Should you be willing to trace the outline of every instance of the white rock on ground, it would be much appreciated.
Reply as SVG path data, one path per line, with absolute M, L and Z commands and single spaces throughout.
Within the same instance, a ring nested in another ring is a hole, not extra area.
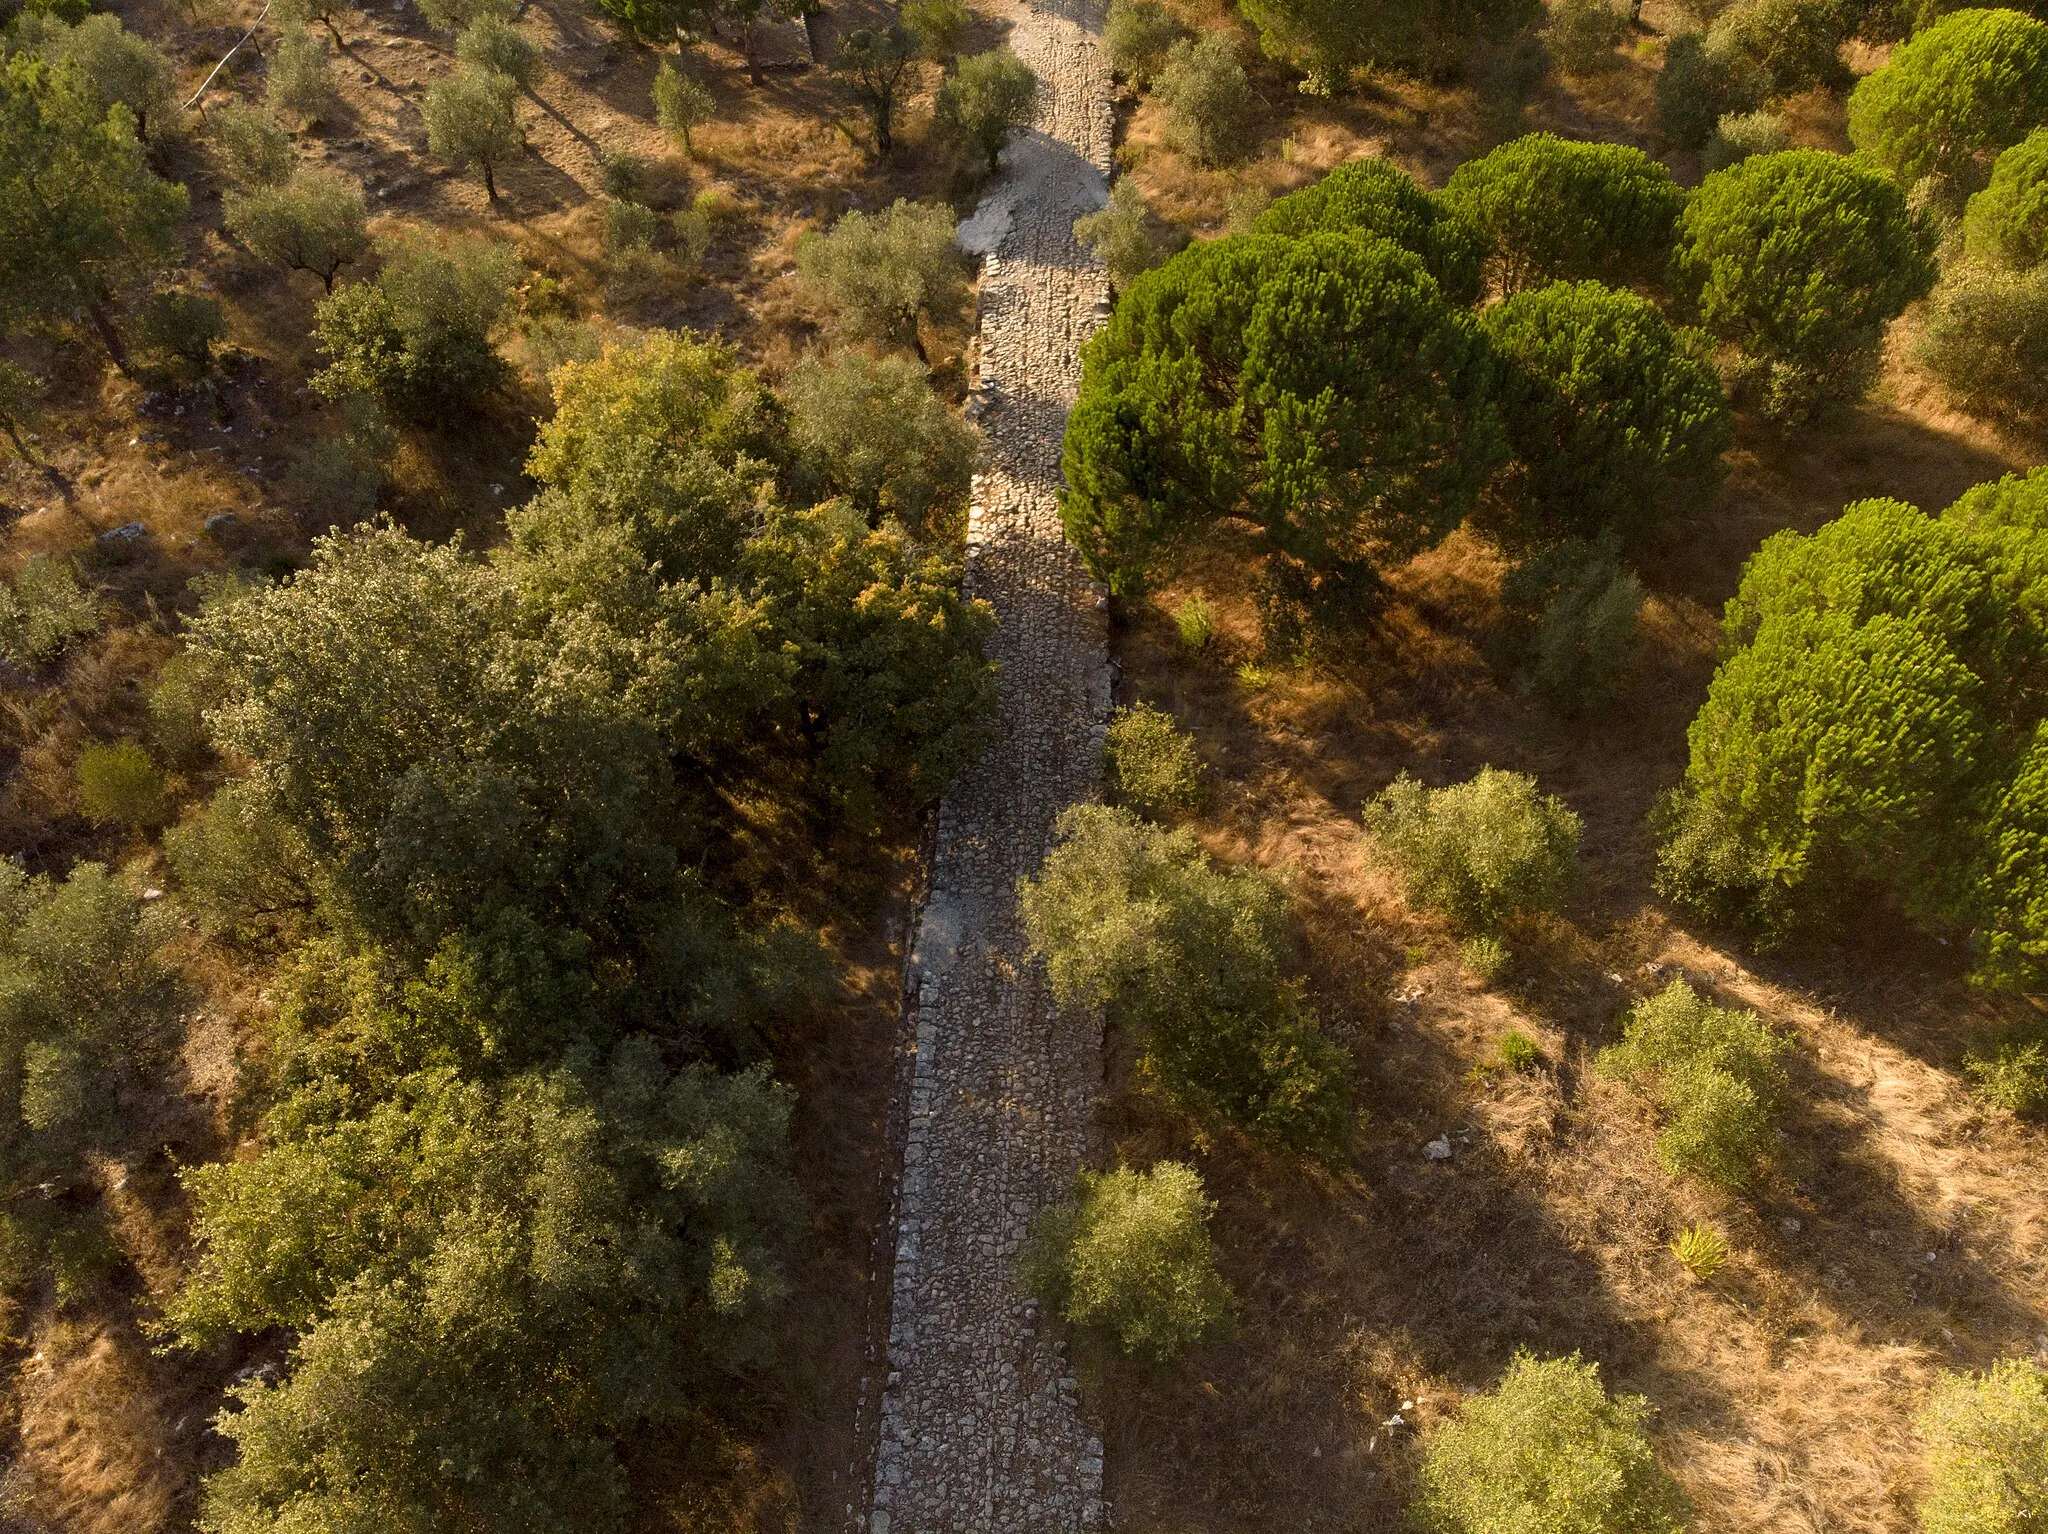
M 1099 749 L 1111 702 L 1104 598 L 1063 536 L 1056 507 L 1061 436 L 1079 382 L 1079 347 L 1109 310 L 1107 277 L 1071 238 L 1073 219 L 1103 205 L 1111 158 L 1112 102 L 1094 0 L 1030 0 L 1006 7 L 1012 47 L 1042 79 L 1037 127 L 1013 141 L 991 197 L 963 229 L 964 242 L 986 257 L 980 296 L 984 458 L 970 510 L 967 583 L 999 614 L 1000 697 L 997 741 L 951 790 L 940 811 L 928 899 L 908 961 L 915 1034 L 897 1212 L 886 1375 L 872 1483 L 853 1520 L 872 1534 L 1061 1534 L 1102 1524 L 1102 1450 L 1059 1351 L 1015 1282 L 1015 1259 L 1034 1214 L 1063 1195 L 1084 1159 L 1102 1073 L 1100 1017 L 1054 1007 L 1040 965 L 1027 964 L 1015 907 L 1017 878 L 1038 869 L 1060 810 L 1099 792 Z

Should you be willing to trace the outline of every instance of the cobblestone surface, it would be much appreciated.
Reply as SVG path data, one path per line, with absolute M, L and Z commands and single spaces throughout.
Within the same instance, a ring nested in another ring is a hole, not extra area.
M 1099 791 L 1099 747 L 1111 700 L 1104 598 L 1063 538 L 1056 510 L 1061 432 L 1078 384 L 1080 345 L 1108 312 L 1108 282 L 1070 236 L 1073 219 L 1103 204 L 1111 151 L 1111 99 L 1092 0 L 1037 0 L 1009 7 L 1012 47 L 1043 80 L 1038 127 L 1006 150 L 1004 175 L 962 232 L 962 242 L 984 256 L 978 409 L 988 444 L 970 515 L 967 583 L 999 612 L 1000 737 L 950 793 L 940 811 L 927 898 L 905 976 L 916 1048 L 908 1073 L 885 1378 L 870 1499 L 854 1515 L 870 1534 L 1057 1534 L 1101 1525 L 1102 1443 L 1082 1415 L 1061 1353 L 1014 1282 L 1015 1258 L 1034 1213 L 1062 1195 L 1084 1159 L 1102 1070 L 1100 1018 L 1054 1007 L 1040 966 L 1025 964 L 1014 885 L 1041 862 L 1060 810 Z

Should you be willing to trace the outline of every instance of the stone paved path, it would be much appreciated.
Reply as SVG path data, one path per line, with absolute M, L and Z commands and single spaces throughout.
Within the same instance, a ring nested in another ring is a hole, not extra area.
M 1061 809 L 1098 791 L 1100 737 L 1111 705 L 1104 601 L 1062 536 L 1056 509 L 1060 438 L 1078 383 L 1078 348 L 1109 310 L 1107 278 L 1070 236 L 1074 218 L 1103 204 L 1111 151 L 1110 93 L 1093 0 L 1030 0 L 1008 7 L 1012 47 L 1043 80 L 1038 127 L 1006 150 L 1004 173 L 961 236 L 983 255 L 980 387 L 987 448 L 970 515 L 968 585 L 999 612 L 1000 737 L 948 795 L 940 814 L 928 895 L 907 972 L 915 1029 L 890 1302 L 888 1364 L 870 1502 L 862 1509 L 868 1534 L 1057 1534 L 1101 1525 L 1101 1440 L 1083 1418 L 1063 1358 L 1014 1282 L 1015 1257 L 1034 1213 L 1063 1194 L 1083 1161 L 1102 1070 L 1100 1018 L 1054 1008 L 1040 966 L 1025 964 L 1013 893 L 1019 876 L 1037 870 Z

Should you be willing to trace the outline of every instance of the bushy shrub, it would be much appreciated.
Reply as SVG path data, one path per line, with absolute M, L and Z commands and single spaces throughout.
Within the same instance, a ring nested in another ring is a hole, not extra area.
M 789 409 L 791 441 L 813 474 L 832 490 L 850 497 L 872 520 L 889 513 L 913 528 L 921 527 L 936 508 L 960 505 L 966 497 L 979 446 L 977 431 L 953 415 L 932 391 L 925 366 L 901 355 L 874 359 L 846 352 L 828 363 L 809 357 L 792 369 L 781 393 Z
M 1142 810 L 1154 812 L 1194 808 L 1201 799 L 1201 765 L 1191 736 L 1176 728 L 1172 716 L 1142 703 L 1118 711 L 1109 724 L 1105 747 L 1105 763 L 1110 784 L 1122 799 Z
M 218 700 L 218 680 L 202 659 L 189 650 L 180 650 L 161 665 L 150 685 L 147 702 L 151 734 L 160 752 L 173 765 L 192 761 L 210 744 L 204 721 L 204 710 Z
M 495 16 L 508 20 L 515 18 L 520 8 L 520 0 L 420 0 L 420 9 L 430 25 L 444 32 L 460 33 L 482 17 Z
M 1768 1155 L 1772 1121 L 1787 1087 L 1782 1058 L 1790 1046 L 1753 1012 L 1717 1008 L 1703 1001 L 1682 978 L 1632 1007 L 1624 1020 L 1623 1041 L 1600 1052 L 1600 1072 L 1652 1094 L 1659 1104 L 1663 1125 L 1656 1142 L 1658 1158 L 1673 1172 L 1695 1174 L 1722 1187 L 1735 1188 L 1751 1182 Z
M 1702 154 L 1702 167 L 1709 174 L 1725 169 L 1751 156 L 1775 153 L 1790 147 L 1790 139 L 1782 121 L 1775 113 L 1760 110 L 1748 113 L 1723 115 Z
M 1242 122 L 1250 100 L 1250 83 L 1237 57 L 1234 39 L 1225 31 L 1206 31 L 1198 39 L 1184 39 L 1174 44 L 1155 85 L 1155 94 L 1168 110 L 1169 137 L 1178 149 L 1204 165 L 1217 165 L 1236 158 L 1241 150 Z
M 1581 821 L 1559 798 L 1540 794 L 1534 778 L 1489 767 L 1465 783 L 1432 790 L 1404 773 L 1365 808 L 1365 824 L 1387 854 L 1401 866 L 1412 898 L 1443 913 L 1456 930 L 1474 933 L 1495 931 L 1512 916 L 1555 908 L 1577 883 L 1576 861 Z
M 1600 1382 L 1599 1367 L 1576 1355 L 1543 1361 L 1518 1351 L 1493 1391 L 1464 1399 L 1455 1418 L 1434 1430 L 1424 1442 L 1418 1517 L 1431 1534 L 1682 1534 L 1690 1509 L 1678 1487 L 1659 1466 L 1643 1426 L 1652 1409 L 1640 1396 L 1610 1397 Z
M 225 317 L 219 302 L 203 294 L 175 290 L 157 292 L 137 308 L 132 323 L 132 338 L 137 352 L 171 374 L 194 380 L 206 376 L 214 368 L 214 349 L 226 334 Z
M 1848 133 L 1851 144 L 1907 187 L 1931 174 L 1942 174 L 1967 187 L 1977 181 L 1980 158 L 2021 140 L 2048 119 L 2048 25 L 2012 9 L 1964 9 L 1946 15 L 1895 48 L 1887 64 L 1859 82 L 1848 102 Z
M 1214 635 L 1214 614 L 1212 606 L 1198 593 L 1185 599 L 1173 610 L 1173 620 L 1182 644 L 1191 650 L 1199 651 L 1207 647 Z
M 1951 268 L 1935 291 L 1913 349 L 1915 358 L 1959 404 L 1977 414 L 2024 421 L 2048 417 L 2048 266 L 2017 272 L 1991 266 L 1962 265 Z
M 179 892 L 203 929 L 216 934 L 247 933 L 312 907 L 312 868 L 284 818 L 259 786 L 237 779 L 223 786 L 202 810 L 163 832 L 162 852 Z
M 1617 51 L 1628 31 L 1627 18 L 1608 0 L 1559 0 L 1550 7 L 1549 20 L 1542 33 L 1545 46 L 1561 71 L 1570 76 L 1585 76 L 1616 67 L 1619 62 Z
M 1756 108 L 1765 93 L 1764 79 L 1749 60 L 1709 51 L 1699 33 L 1682 33 L 1670 38 L 1656 88 L 1658 124 L 1665 141 L 1678 148 L 1702 148 L 1709 140 L 1723 116 L 1744 114 Z
M 542 49 L 500 14 L 485 14 L 478 17 L 465 27 L 457 43 L 457 58 L 464 64 L 486 73 L 509 79 L 521 88 L 530 88 L 537 74 L 542 58 Z
M 1681 1230 L 1671 1243 L 1671 1250 L 1679 1262 L 1696 1279 L 1704 1281 L 1713 1277 L 1725 1266 L 1729 1255 L 1726 1240 L 1712 1228 L 1698 1224 L 1691 1224 Z
M 430 151 L 465 166 L 474 165 L 483 178 L 490 201 L 497 201 L 495 169 L 524 146 L 524 136 L 514 112 L 515 83 L 510 78 L 473 65 L 439 79 L 428 89 L 422 108 Z
M 1345 86 L 1357 69 L 1371 65 L 1413 72 L 1438 81 L 1449 78 L 1474 41 L 1507 42 L 1542 14 L 1539 0 L 1404 0 L 1384 5 L 1363 5 L 1354 0 L 1240 0 L 1240 10 L 1258 30 L 1263 51 L 1306 72 L 1306 89 L 1326 95 Z
M 1970 1051 L 1964 1058 L 1964 1071 L 1972 1080 L 1976 1095 L 1991 1105 L 2020 1116 L 2031 1116 L 2048 1106 L 2048 1039 L 2022 1036 L 2003 1040 L 1987 1051 Z
M 949 66 L 957 56 L 960 43 L 971 25 L 973 18 L 961 0 L 906 0 L 901 11 L 902 23 L 915 34 L 925 57 L 935 63 Z
M 648 206 L 625 198 L 613 197 L 605 201 L 602 241 L 606 254 L 615 259 L 637 252 L 650 252 L 663 223 L 658 214 Z
M 1648 300 L 1592 282 L 1558 283 L 1515 294 L 1482 314 L 1482 325 L 1502 367 L 1496 399 L 1514 461 L 1481 517 L 1486 529 L 1510 547 L 1527 549 L 1565 538 L 1638 537 L 1655 529 L 1668 507 L 1708 499 L 1721 477 L 1720 456 L 1732 440 L 1732 423 L 1719 381 Z
M 1460 960 L 1471 973 L 1484 984 L 1490 984 L 1506 972 L 1512 961 L 1512 952 L 1501 939 L 1491 934 L 1483 934 L 1464 940 L 1459 947 Z M 1503 1038 L 1501 1046 L 1501 1062 L 1513 1070 L 1521 1067 L 1509 1064 L 1506 1057 L 1510 1047 L 1509 1038 L 1522 1039 L 1522 1035 L 1512 1034 Z
M 1103 46 L 1114 73 L 1138 89 L 1149 87 L 1165 65 L 1169 52 L 1187 33 L 1158 0 L 1111 0 L 1102 34 Z
M 827 232 L 804 235 L 797 248 L 798 271 L 846 335 L 911 347 L 925 360 L 916 322 L 921 315 L 943 312 L 957 302 L 961 286 L 961 256 L 953 241 L 954 223 L 947 209 L 899 200 L 881 214 L 848 212 Z
M 1504 1069 L 1520 1074 L 1535 1071 L 1543 1061 L 1541 1051 L 1535 1040 L 1517 1030 L 1508 1030 L 1499 1039 L 1496 1048 L 1497 1058 Z M 1470 965 L 1484 979 L 1491 979 L 1505 969 L 1508 955 L 1498 939 L 1481 938 L 1468 941 L 1463 947 L 1469 951 L 1476 945 L 1492 944 L 1497 953 L 1488 955 L 1490 973 L 1482 973 L 1481 965 Z
M 990 173 L 999 168 L 1001 150 L 1014 132 L 1030 125 L 1035 112 L 1039 81 L 1033 70 L 1005 47 L 959 60 L 956 72 L 942 86 L 936 107 L 940 127 L 983 153 Z
M 510 310 L 520 262 L 510 246 L 481 237 L 464 235 L 439 244 L 419 234 L 384 243 L 380 248 L 381 269 L 374 280 L 354 284 L 322 300 L 316 308 L 315 339 L 328 364 L 311 381 L 329 399 L 364 393 L 398 414 L 417 417 L 472 404 L 503 381 L 508 371 L 491 338 Z
M 1673 277 L 1709 332 L 1738 346 L 1760 367 L 1777 370 L 1764 403 L 1783 418 L 1794 418 L 1823 400 L 1858 396 L 1869 386 L 1887 324 L 1933 285 L 1933 230 L 1908 213 L 1904 195 L 1885 177 L 1838 156 L 1810 149 L 1755 156 L 1705 179 L 1679 220 Z
M 1216 1267 L 1208 1225 L 1214 1209 L 1195 1170 L 1183 1164 L 1162 1160 L 1144 1174 L 1122 1167 L 1110 1173 L 1080 1173 L 1071 1201 L 1049 1208 L 1035 1221 L 1023 1264 L 1025 1284 L 1046 1307 L 1091 1342 L 1155 1363 L 1173 1363 L 1216 1333 L 1227 1320 L 1231 1296 Z
M 1115 287 L 1120 291 L 1171 256 L 1180 243 L 1172 240 L 1150 211 L 1135 180 L 1123 176 L 1112 185 L 1106 207 L 1077 219 L 1072 228 L 1076 240 L 1104 264 Z
M 1644 590 L 1635 576 L 1620 565 L 1611 547 L 1568 541 L 1516 565 L 1502 581 L 1501 600 L 1509 620 L 1508 655 L 1522 678 L 1552 706 L 1567 714 L 1599 714 L 1611 703 L 1616 685 L 1632 658 Z
M 285 487 L 317 526 L 350 528 L 368 518 L 374 511 L 388 478 L 382 462 L 362 445 L 346 435 L 320 438 L 309 443 L 286 470 Z
M 1322 1034 L 1299 981 L 1287 976 L 1285 959 L 1292 946 L 1285 895 L 1272 880 L 1253 868 L 1228 872 L 1214 868 L 1187 831 L 1166 832 L 1122 810 L 1080 804 L 1062 814 L 1056 843 L 1037 877 L 1020 883 L 1019 910 L 1035 954 L 1045 956 L 1055 996 L 1064 1005 L 1102 1005 L 1142 1042 L 1141 1074 L 1176 1104 L 1200 1120 L 1231 1122 L 1270 1142 L 1323 1155 L 1341 1154 L 1349 1134 L 1348 1055 Z
M 266 102 L 273 113 L 297 117 L 309 125 L 327 120 L 340 109 L 340 98 L 331 73 L 328 39 L 302 24 L 285 25 L 268 58 L 266 77 Z
M 293 173 L 284 185 L 263 185 L 245 193 L 230 191 L 224 197 L 225 224 L 258 257 L 291 270 L 306 271 L 319 278 L 330 295 L 341 269 L 359 260 L 369 250 L 366 203 L 359 185 L 336 171 L 309 169 Z
M 681 145 L 686 155 L 693 155 L 692 134 L 694 129 L 714 120 L 717 110 L 715 98 L 702 83 L 677 69 L 665 58 L 657 67 L 652 86 L 652 98 L 657 124 Z
M 142 829 L 162 824 L 167 805 L 164 778 L 144 748 L 130 738 L 117 743 L 88 745 L 81 751 L 77 765 L 77 781 L 82 812 L 93 824 Z
M 239 99 L 231 99 L 207 110 L 205 135 L 228 179 L 245 190 L 281 185 L 291 177 L 295 156 L 289 137 L 277 126 L 267 112 Z
M 1785 94 L 1846 81 L 1848 74 L 1837 53 L 1850 29 L 1850 11 L 1838 0 L 1740 0 L 1717 16 L 1707 31 L 1706 50 L 1728 61 L 1731 74 L 1742 75 L 1753 69 L 1770 95 Z
M 1471 319 L 1448 308 L 1419 260 L 1387 241 L 1366 235 L 1318 233 L 1302 239 L 1242 235 L 1197 245 L 1135 282 L 1083 355 L 1082 387 L 1065 438 L 1062 518 L 1091 570 L 1121 594 L 1133 592 L 1226 516 L 1257 527 L 1268 644 L 1283 646 L 1357 621 L 1378 599 L 1377 564 L 1402 561 L 1436 541 L 1465 517 L 1502 456 L 1490 354 Z M 1312 435 L 1298 426 L 1312 411 L 1321 429 Z
M 1988 185 L 1969 199 L 1963 220 L 1965 251 L 1970 260 L 2025 271 L 2048 259 L 2048 128 L 2041 128 L 2002 152 L 1993 165 Z
M 1631 146 L 1568 141 L 1541 132 L 1519 138 L 1457 168 L 1446 185 L 1441 199 L 1478 231 L 1490 255 L 1494 277 L 1507 294 L 1551 280 L 1596 279 L 1617 286 L 1660 283 L 1671 250 L 1674 224 L 1686 198 L 1663 165 Z
M 1255 218 L 1251 232 L 1301 238 L 1318 232 L 1380 235 L 1419 257 L 1449 302 L 1464 307 L 1480 296 L 1483 250 L 1478 232 L 1442 200 L 1420 187 L 1399 166 L 1368 156 L 1337 167 L 1319 181 L 1275 201 Z
M 18 667 L 33 667 L 52 659 L 75 640 L 98 631 L 101 621 L 98 601 L 80 583 L 69 561 L 46 555 L 32 555 L 10 581 L 0 582 L 0 657 Z
M 1946 1371 L 1938 1380 L 1917 1425 L 1927 1444 L 1928 1493 L 1919 1510 L 1923 1534 L 2027 1534 L 2038 1522 L 2044 1499 L 2048 1499 L 2048 1380 L 2033 1361 L 2016 1358 L 2001 1361 L 1981 1375 Z

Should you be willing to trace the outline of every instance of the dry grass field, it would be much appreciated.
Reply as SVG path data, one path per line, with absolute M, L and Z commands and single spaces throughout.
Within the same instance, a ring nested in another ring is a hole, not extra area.
M 1792 441 L 1746 426 L 1720 499 L 1645 559 L 1645 642 L 1608 718 L 1563 722 L 1503 685 L 1486 663 L 1500 564 L 1464 533 L 1396 575 L 1384 619 L 1356 651 L 1307 668 L 1269 667 L 1254 649 L 1250 599 L 1228 550 L 1119 616 L 1125 695 L 1167 708 L 1196 736 L 1212 790 L 1195 826 L 1213 854 L 1286 871 L 1304 919 L 1303 964 L 1324 1018 L 1357 1052 L 1362 1124 L 1347 1168 L 1305 1171 L 1224 1139 L 1198 1144 L 1134 1090 L 1123 1052 L 1112 1059 L 1108 1154 L 1140 1165 L 1168 1153 L 1195 1161 L 1221 1207 L 1216 1230 L 1237 1303 L 1235 1333 L 1172 1371 L 1111 1370 L 1086 1385 L 1105 1425 L 1116 1526 L 1149 1534 L 1400 1529 L 1418 1433 L 1524 1347 L 1599 1359 L 1610 1383 L 1651 1398 L 1657 1443 L 1711 1531 L 1905 1531 L 1916 1484 L 1911 1415 L 1935 1371 L 2048 1348 L 2048 1142 L 1973 1101 L 1956 1072 L 1963 1047 L 2007 1011 L 1963 988 L 1960 956 L 1875 914 L 1837 949 L 1761 956 L 1680 921 L 1652 896 L 1646 812 L 1684 766 L 1684 731 L 1711 674 L 1719 607 L 1763 536 L 1821 524 L 1858 496 L 1894 494 L 1929 508 L 2043 453 L 1953 412 L 1895 356 L 1876 397 L 1845 420 Z M 699 329 L 777 377 L 820 336 L 793 276 L 795 239 L 844 211 L 904 198 L 974 200 L 957 158 L 933 141 L 928 70 L 891 165 L 872 164 L 858 114 L 822 71 L 774 71 L 754 87 L 737 52 L 714 40 L 696 50 L 720 111 L 686 159 L 658 135 L 647 98 L 655 62 L 570 0 L 533 0 L 520 23 L 547 61 L 518 108 L 530 148 L 501 175 L 502 202 L 427 157 L 418 101 L 453 53 L 404 0 L 342 18 L 341 115 L 298 139 L 300 157 L 361 179 L 383 230 L 414 222 L 511 240 L 531 272 L 521 320 Z M 39 441 L 53 471 L 0 463 L 1 565 L 51 550 L 76 555 L 119 618 L 50 673 L 0 691 L 0 850 L 47 871 L 87 856 L 162 878 L 146 837 L 89 826 L 76 804 L 80 746 L 142 731 L 144 681 L 169 653 L 195 575 L 292 569 L 324 524 L 294 488 L 293 462 L 338 421 L 306 388 L 316 280 L 260 267 L 220 231 L 218 190 L 195 146 L 171 144 L 163 169 L 193 187 L 187 276 L 225 301 L 232 355 L 211 390 L 153 391 L 122 379 L 86 344 L 28 338 L 18 355 L 51 384 Z M 276 1337 L 194 1360 L 155 1354 L 146 1323 L 188 1255 L 176 1168 L 243 1145 L 270 998 L 248 957 L 194 941 L 181 956 L 193 1001 L 187 1043 L 144 1163 L 104 1169 L 103 1190 L 132 1277 L 84 1312 L 37 1303 L 8 1315 L 0 1530 L 144 1534 L 191 1528 L 199 1478 L 227 1453 L 207 1425 L 230 1379 L 278 1360 Z M 772 1042 L 779 1072 L 798 1089 L 797 1161 L 811 1208 L 780 1365 L 739 1420 L 637 1446 L 632 1466 L 648 1531 L 838 1530 L 872 1315 L 870 1277 L 889 1176 L 885 1133 L 914 850 L 907 838 L 833 937 L 844 966 L 839 998 Z M 1656 3 L 1611 72 L 1569 86 L 1548 79 L 1510 116 L 1485 89 L 1485 58 L 1456 86 L 1383 80 L 1351 98 L 1312 99 L 1262 60 L 1247 162 L 1205 171 L 1168 148 L 1155 104 L 1126 111 L 1120 156 L 1159 214 L 1201 237 L 1359 153 L 1383 153 L 1435 185 L 1466 157 L 1526 127 L 1647 145 L 1663 17 Z M 1445 929 L 1410 912 L 1359 828 L 1359 805 L 1402 770 L 1442 784 L 1492 764 L 1532 773 L 1585 819 L 1586 886 L 1564 918 L 1516 934 L 1514 967 L 1490 987 L 1467 973 Z M 1755 1008 L 1796 1039 L 1795 1100 L 1772 1181 L 1747 1201 L 1674 1181 L 1657 1166 L 1639 1104 L 1588 1069 L 1624 1004 L 1679 973 L 1716 998 Z M 545 394 L 533 342 L 511 338 L 521 381 L 477 417 L 408 430 L 383 505 L 416 533 L 489 543 L 529 486 L 520 469 Z M 603 155 L 643 156 L 650 204 L 666 212 L 711 191 L 730 209 L 700 267 L 622 274 L 601 249 Z M 257 14 L 260 0 L 130 0 L 114 10 L 172 55 L 187 93 Z M 925 336 L 940 390 L 958 400 L 972 378 L 971 313 L 964 307 Z M 1724 1230 L 1735 1255 L 1711 1282 L 1689 1279 L 1665 1245 L 1696 1219 Z M 1841 147 L 1840 99 L 1816 92 L 1787 111 L 1798 142 Z M 1220 615 L 1210 648 L 1183 649 L 1167 612 L 1198 589 Z M 1509 1027 L 1540 1042 L 1543 1068 L 1520 1075 L 1487 1068 Z M 845 29 L 889 14 L 888 0 L 837 0 L 822 26 Z M 215 90 L 260 96 L 261 66 L 242 61 Z M 1221 0 L 1185 0 L 1189 21 L 1235 26 Z M 115 548 L 98 535 L 136 520 L 147 535 Z

